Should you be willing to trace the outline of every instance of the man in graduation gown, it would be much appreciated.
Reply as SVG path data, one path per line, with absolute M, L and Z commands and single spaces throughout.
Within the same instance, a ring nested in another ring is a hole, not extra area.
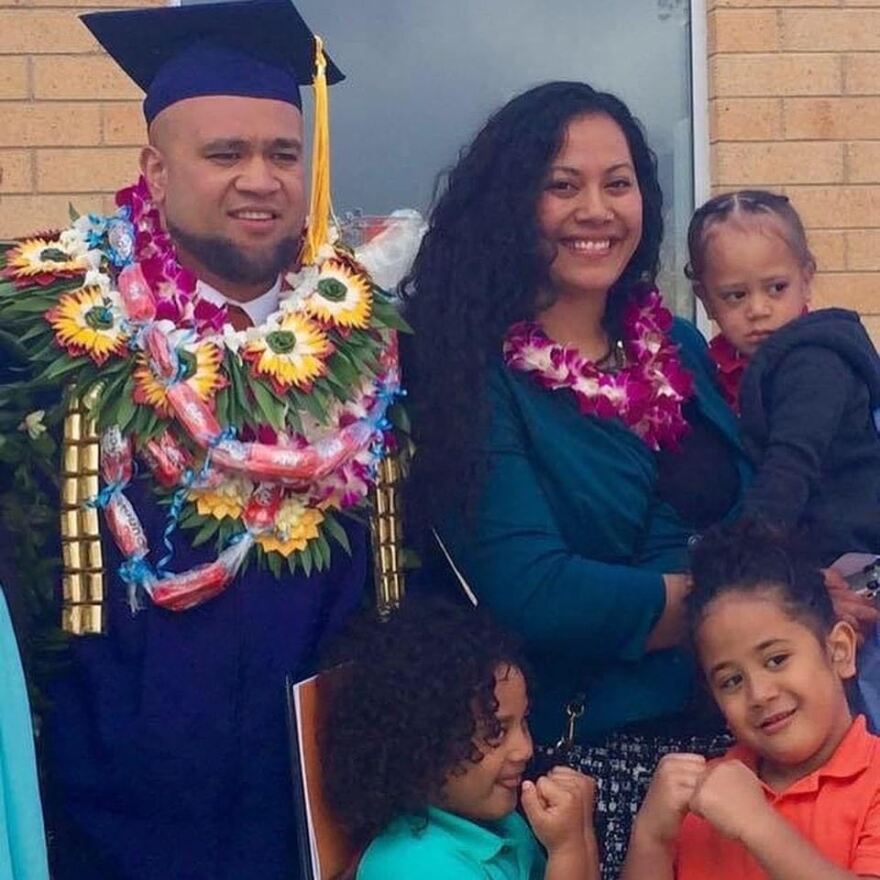
M 117 572 L 122 559 L 104 534 L 107 634 L 72 638 L 69 663 L 53 689 L 45 736 L 55 880 L 280 880 L 298 876 L 284 693 L 284 677 L 309 674 L 319 647 L 360 601 L 366 574 L 365 530 L 347 525 L 351 553 L 337 552 L 328 571 L 276 577 L 252 565 L 216 598 L 183 613 L 150 606 L 133 615 Z M 241 2 L 92 14 L 83 17 L 101 44 L 146 92 L 144 107 L 150 141 L 142 153 L 141 169 L 183 267 L 197 277 L 200 299 L 229 307 L 229 321 L 237 328 L 260 323 L 277 307 L 280 275 L 297 258 L 307 206 L 303 169 L 303 128 L 298 85 L 312 82 L 315 38 L 287 0 Z M 152 546 L 161 548 L 167 514 L 136 479 L 128 492 Z M 191 547 L 191 535 L 177 531 L 172 537 L 174 570 L 185 570 L 213 556 L 206 547 Z M 327 71 L 329 82 L 342 77 L 330 62 Z

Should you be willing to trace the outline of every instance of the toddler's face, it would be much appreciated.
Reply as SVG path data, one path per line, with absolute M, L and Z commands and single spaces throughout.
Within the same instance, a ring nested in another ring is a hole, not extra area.
M 475 745 L 483 755 L 479 762 L 466 762 L 449 775 L 443 787 L 440 806 L 449 811 L 475 820 L 497 820 L 509 814 L 517 807 L 519 789 L 526 766 L 532 755 L 532 741 L 527 722 L 528 702 L 525 680 L 520 670 L 514 667 L 504 666 L 496 670 L 495 698 L 498 702 L 496 717 L 501 724 L 500 739 L 486 741 L 486 730 L 477 730 Z
M 771 333 L 803 314 L 810 299 L 812 271 L 801 264 L 772 219 L 761 220 L 749 219 L 745 224 L 721 221 L 707 231 L 705 243 L 705 272 L 698 289 L 709 316 L 717 322 L 723 334 L 736 349 L 750 357 Z
M 791 616 L 779 600 L 778 591 L 770 585 L 766 590 L 727 592 L 708 604 L 695 636 L 701 665 L 711 690 L 736 739 L 753 749 L 763 759 L 761 776 L 770 784 L 790 782 L 825 764 L 852 722 L 842 681 L 855 673 L 855 634 L 848 624 L 838 623 L 824 640 L 820 640 L 811 628 Z

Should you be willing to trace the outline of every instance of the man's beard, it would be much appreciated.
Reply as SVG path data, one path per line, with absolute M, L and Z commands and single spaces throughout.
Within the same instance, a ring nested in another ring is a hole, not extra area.
M 177 245 L 189 253 L 213 274 L 231 283 L 240 284 L 271 286 L 282 271 L 292 267 L 299 251 L 300 243 L 299 238 L 292 236 L 283 237 L 269 252 L 257 254 L 249 252 L 226 238 L 214 236 L 203 236 L 187 232 L 166 220 L 169 233 Z

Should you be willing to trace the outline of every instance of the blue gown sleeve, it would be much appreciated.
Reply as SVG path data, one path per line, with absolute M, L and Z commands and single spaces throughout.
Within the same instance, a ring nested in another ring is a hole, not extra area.
M 637 661 L 645 652 L 645 640 L 665 608 L 665 588 L 661 574 L 624 565 L 606 563 L 574 553 L 561 534 L 525 444 L 522 426 L 500 378 L 489 387 L 493 410 L 488 455 L 488 471 L 481 501 L 472 519 L 464 519 L 439 532 L 452 561 L 480 602 L 485 604 L 505 626 L 521 635 L 529 648 L 580 662 L 615 659 Z

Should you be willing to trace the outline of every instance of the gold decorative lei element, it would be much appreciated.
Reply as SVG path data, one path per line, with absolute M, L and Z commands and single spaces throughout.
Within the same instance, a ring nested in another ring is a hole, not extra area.
M 63 589 L 62 628 L 72 635 L 98 634 L 104 632 L 104 575 L 98 510 L 84 505 L 87 500 L 96 496 L 99 490 L 99 442 L 94 421 L 82 401 L 75 398 L 70 402 L 64 424 L 61 491 L 61 536 L 63 567 L 62 585 Z
M 404 594 L 404 577 L 402 565 L 403 534 L 400 508 L 399 489 L 401 481 L 401 467 L 399 455 L 385 457 L 379 464 L 376 486 L 373 491 L 373 510 L 371 518 L 371 528 L 374 559 L 374 572 L 377 608 L 381 615 L 386 616 L 399 606 Z

